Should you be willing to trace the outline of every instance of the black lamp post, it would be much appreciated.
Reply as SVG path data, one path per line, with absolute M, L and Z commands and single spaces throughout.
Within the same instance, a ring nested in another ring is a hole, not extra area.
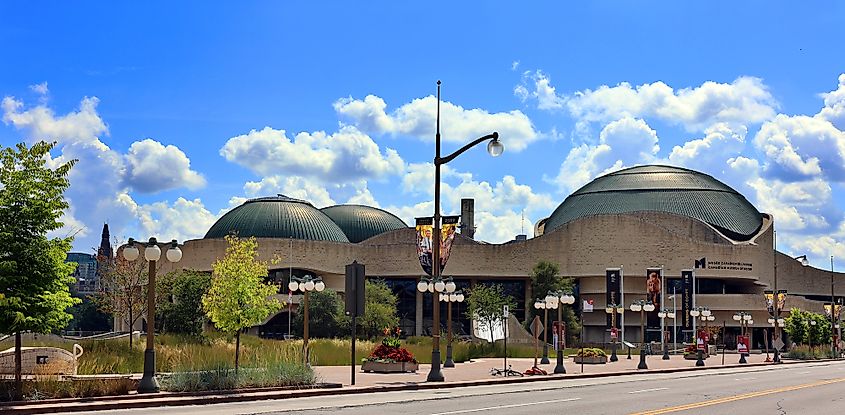
M 161 390 L 155 374 L 155 352 L 154 348 L 155 324 L 155 291 L 156 263 L 160 258 L 162 253 L 155 238 L 150 238 L 148 243 L 137 242 L 133 238 L 129 238 L 127 245 L 123 249 L 123 257 L 130 262 L 136 260 L 140 255 L 140 251 L 135 245 L 140 245 L 144 247 L 144 259 L 149 262 L 147 293 L 147 334 L 146 347 L 144 355 L 144 371 L 138 387 L 138 393 L 156 393 Z M 170 244 L 165 256 L 169 261 L 174 263 L 180 261 L 182 257 L 182 253 L 175 238 Z M 130 335 L 133 328 L 130 327 Z
M 557 309 L 557 319 L 558 329 L 556 347 L 557 351 L 556 356 L 556 364 L 553 373 L 558 374 L 565 374 L 566 372 L 563 362 L 563 351 L 565 343 L 564 339 L 565 333 L 564 324 L 562 318 L 562 310 L 564 305 L 569 305 L 574 304 L 575 297 L 569 293 L 563 292 L 550 292 L 545 299 L 547 306 L 546 308 Z
M 612 344 L 611 348 L 612 352 L 609 360 L 612 362 L 618 361 L 617 350 L 617 342 L 618 332 L 614 331 L 616 330 L 616 315 L 624 313 L 624 307 L 617 304 L 612 303 L 607 305 L 605 309 L 606 313 L 611 316 L 611 336 Z M 617 335 L 613 335 L 615 332 Z
M 675 310 L 662 309 L 662 310 L 658 312 L 658 316 L 662 322 L 661 326 L 665 327 L 665 319 L 668 318 L 674 320 L 675 318 Z M 662 360 L 670 360 L 669 350 L 668 345 L 668 339 L 664 338 L 662 342 L 664 346 L 663 349 L 663 353 Z M 664 336 L 666 334 L 664 331 Z
M 489 140 L 487 149 L 490 156 L 497 157 L 503 153 L 504 147 L 498 140 L 499 136 L 497 132 L 483 136 L 469 143 L 446 157 L 441 157 L 440 112 L 440 88 L 441 82 L 437 80 L 437 108 L 436 131 L 436 154 L 434 159 L 435 173 L 434 211 L 432 254 L 432 280 L 441 282 L 440 251 L 441 238 L 440 233 L 440 167 L 476 145 Z M 433 301 L 434 307 L 433 314 L 431 370 L 427 377 L 427 381 L 434 382 L 443 382 L 444 378 L 440 366 L 440 329 L 439 325 L 440 315 L 439 305 L 437 301 Z
M 641 318 L 641 337 L 640 360 L 637 369 L 641 369 L 643 370 L 648 369 L 646 361 L 645 334 L 645 312 L 649 312 L 654 311 L 655 307 L 654 304 L 649 301 L 643 300 L 636 300 L 630 305 L 630 310 L 634 312 L 640 312 Z
M 710 310 L 705 307 L 695 307 L 689 311 L 690 316 L 696 319 L 701 315 L 703 321 L 708 321 L 707 317 L 711 316 Z M 705 363 L 703 359 L 703 351 L 698 346 L 698 341 L 699 337 L 697 332 L 694 333 L 695 341 L 695 345 L 697 352 L 697 357 L 696 366 L 705 366 Z M 707 347 L 706 342 L 703 346 Z M 702 338 L 702 343 L 704 340 Z
M 452 353 L 453 332 L 452 327 L 452 303 L 457 302 L 459 303 L 464 301 L 464 294 L 460 291 L 455 292 L 456 287 L 454 282 L 450 278 L 446 283 L 446 289 L 447 293 L 439 295 L 440 302 L 447 302 L 447 354 L 443 367 L 451 368 L 455 366 Z
M 749 313 L 742 311 L 734 314 L 732 319 L 740 323 L 740 335 L 745 336 L 747 332 L 748 325 L 753 324 L 752 315 Z M 740 352 L 740 356 L 739 364 L 746 364 L 747 362 L 746 357 L 748 350 L 745 352 Z

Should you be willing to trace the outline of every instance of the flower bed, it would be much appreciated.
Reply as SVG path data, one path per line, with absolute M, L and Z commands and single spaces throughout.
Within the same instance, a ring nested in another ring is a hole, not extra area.
M 595 348 L 584 348 L 579 350 L 578 352 L 573 358 L 574 363 L 595 364 L 605 364 L 607 361 L 607 355 L 603 349 Z
M 418 369 L 418 363 L 412 354 L 406 349 L 402 347 L 398 337 L 401 332 L 397 327 L 395 330 L 385 329 L 384 332 L 386 337 L 382 340 L 382 344 L 375 348 L 368 358 L 363 359 L 362 366 L 362 371 L 367 372 L 389 373 L 404 372 L 416 372 Z

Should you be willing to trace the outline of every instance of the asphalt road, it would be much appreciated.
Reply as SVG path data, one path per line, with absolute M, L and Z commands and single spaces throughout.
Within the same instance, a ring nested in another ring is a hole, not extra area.
M 95 414 L 186 414 L 209 415 L 227 414 L 368 415 L 374 414 L 429 415 L 457 415 L 493 412 L 509 414 L 566 413 L 589 414 L 737 414 L 746 415 L 769 414 L 845 414 L 845 362 L 784 365 L 775 367 L 743 368 L 668 374 L 642 374 L 615 377 L 431 390 L 365 394 L 181 407 L 97 412 Z

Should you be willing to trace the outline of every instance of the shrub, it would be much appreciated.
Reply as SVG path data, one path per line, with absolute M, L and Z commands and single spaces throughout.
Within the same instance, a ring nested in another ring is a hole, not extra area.
M 125 395 L 136 388 L 136 382 L 127 378 L 119 378 L 115 379 L 101 379 L 65 380 L 46 379 L 23 381 L 23 395 L 25 400 L 33 400 L 67 398 L 81 398 L 120 395 Z M 0 401 L 10 401 L 13 389 L 13 381 L 0 381 Z
M 584 348 L 577 350 L 579 351 L 575 354 L 579 357 L 607 357 L 606 353 L 603 349 L 597 348 Z

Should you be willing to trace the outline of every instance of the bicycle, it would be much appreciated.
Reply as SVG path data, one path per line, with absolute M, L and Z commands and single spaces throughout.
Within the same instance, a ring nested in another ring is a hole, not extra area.
M 523 373 L 513 370 L 510 364 L 507 369 L 491 368 L 491 372 L 490 372 L 492 376 L 502 376 L 506 377 L 511 376 L 516 376 L 523 377 L 524 375 Z

